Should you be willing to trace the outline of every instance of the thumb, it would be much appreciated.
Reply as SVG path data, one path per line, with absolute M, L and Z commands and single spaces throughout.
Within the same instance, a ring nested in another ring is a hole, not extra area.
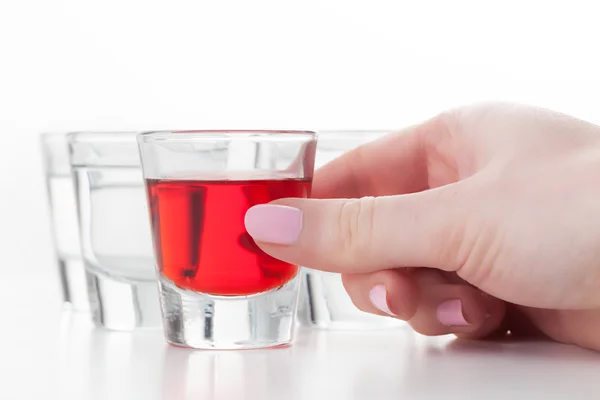
M 358 273 L 404 266 L 433 267 L 453 272 L 462 264 L 460 258 L 467 225 L 468 207 L 461 194 L 461 181 L 453 184 L 417 193 L 393 196 L 369 197 L 358 199 L 280 199 L 268 204 L 257 205 L 248 210 L 245 217 L 245 225 L 248 232 L 262 250 L 274 257 L 295 264 L 324 271 Z

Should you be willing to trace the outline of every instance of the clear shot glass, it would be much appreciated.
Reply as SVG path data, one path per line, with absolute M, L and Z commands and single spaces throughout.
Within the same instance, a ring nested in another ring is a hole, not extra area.
M 142 133 L 138 138 L 147 191 L 157 266 L 165 337 L 171 345 L 202 349 L 243 349 L 277 347 L 290 344 L 293 340 L 299 290 L 299 267 L 273 258 L 259 249 L 245 230 L 244 221 L 246 211 L 252 206 L 285 197 L 307 198 L 311 190 L 317 134 L 306 131 L 164 131 Z
M 301 291 L 298 312 L 299 325 L 307 327 L 336 330 L 364 330 L 399 327 L 406 323 L 394 318 L 375 315 L 361 311 L 351 301 L 343 286 L 340 274 L 307 269 L 303 269 L 301 281 Z M 324 130 L 319 132 L 319 139 L 316 152 L 315 168 L 319 168 L 345 153 L 359 146 L 391 133 L 391 130 L 342 130 L 330 131 Z
M 75 196 L 69 160 L 67 133 L 42 133 L 40 137 L 43 161 L 52 236 L 63 299 L 74 311 L 89 311 L 89 306 L 85 273 L 81 255 Z
M 160 328 L 161 321 L 151 236 L 143 178 L 136 138 L 137 132 L 77 132 L 69 134 L 70 160 L 76 192 L 82 250 L 86 273 L 93 320 L 97 326 L 112 330 L 129 331 L 138 328 Z

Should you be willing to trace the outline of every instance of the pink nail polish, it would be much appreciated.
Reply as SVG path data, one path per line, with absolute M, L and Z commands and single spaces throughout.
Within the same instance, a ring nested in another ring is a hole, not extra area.
M 268 243 L 287 245 L 294 243 L 297 240 L 302 229 L 302 211 L 293 207 L 278 205 L 265 204 L 251 207 L 246 213 L 245 218 L 245 226 L 247 231 L 255 240 Z
M 448 300 L 440 304 L 437 309 L 437 318 L 439 322 L 443 325 L 448 326 L 468 326 L 470 325 L 466 320 L 463 314 L 462 308 L 462 304 L 461 300 L 457 299 Z
M 385 287 L 382 283 L 372 288 L 369 294 L 370 299 L 373 305 L 378 309 L 392 316 L 396 316 L 391 311 L 388 306 L 387 301 L 387 292 Z

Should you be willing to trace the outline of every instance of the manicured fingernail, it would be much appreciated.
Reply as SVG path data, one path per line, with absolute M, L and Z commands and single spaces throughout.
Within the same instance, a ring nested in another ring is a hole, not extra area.
M 396 316 L 391 311 L 388 306 L 387 301 L 387 292 L 385 287 L 382 283 L 372 288 L 369 294 L 370 299 L 372 303 L 375 307 L 381 311 L 386 313 L 392 316 Z
M 245 226 L 247 231 L 255 240 L 270 243 L 288 245 L 294 243 L 298 238 L 302 228 L 302 211 L 296 208 L 287 206 L 265 204 L 251 207 L 246 213 L 245 218 Z
M 448 300 L 440 304 L 437 309 L 437 318 L 439 322 L 443 325 L 448 326 L 468 326 L 470 325 L 465 318 L 463 314 L 461 300 L 457 299 Z

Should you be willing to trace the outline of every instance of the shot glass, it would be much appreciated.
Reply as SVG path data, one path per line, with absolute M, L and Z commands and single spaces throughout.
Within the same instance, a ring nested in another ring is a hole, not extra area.
M 148 198 L 156 259 L 159 275 L 160 296 L 166 341 L 173 345 L 201 349 L 245 349 L 275 347 L 290 344 L 293 339 L 299 289 L 299 267 L 270 257 L 258 248 L 245 229 L 244 220 L 246 211 L 252 206 L 285 197 L 309 197 L 311 187 L 317 134 L 304 131 L 164 131 L 143 133 L 138 138 Z
M 298 313 L 299 324 L 306 327 L 336 330 L 364 330 L 399 327 L 406 323 L 396 319 L 372 314 L 361 311 L 351 301 L 343 286 L 340 274 L 307 269 L 304 269 L 302 275 L 301 290 Z M 319 131 L 319 139 L 316 152 L 315 168 L 319 168 L 350 150 L 381 137 L 392 132 L 388 130 L 350 130 L 328 131 Z
M 59 275 L 63 301 L 76 311 L 89 311 L 89 306 L 85 273 L 81 255 L 75 196 L 69 160 L 67 133 L 44 133 L 40 136 L 48 203 L 53 243 Z
M 160 328 L 161 321 L 151 236 L 143 178 L 136 138 L 137 132 L 77 132 L 69 134 L 70 159 L 76 191 L 82 251 L 85 266 L 93 320 L 97 326 L 112 330 L 128 331 L 138 328 Z

